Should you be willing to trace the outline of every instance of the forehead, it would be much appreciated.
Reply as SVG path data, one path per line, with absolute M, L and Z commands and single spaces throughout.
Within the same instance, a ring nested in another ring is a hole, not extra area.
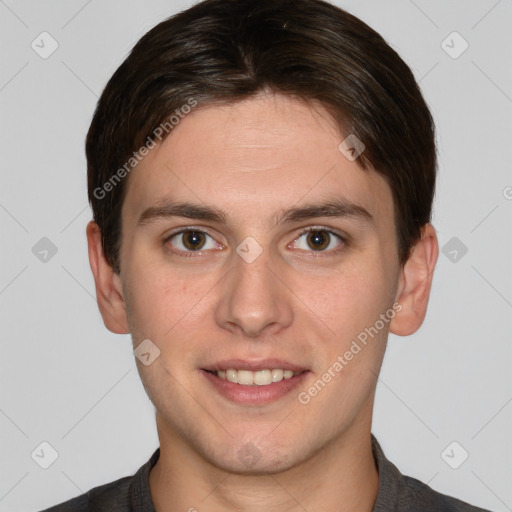
M 198 108 L 182 119 L 165 140 L 149 153 L 130 175 L 123 211 L 129 222 L 133 222 L 143 210 L 169 196 L 174 200 L 217 205 L 238 220 L 249 215 L 254 223 L 257 218 L 264 222 L 264 217 L 291 206 L 335 196 L 362 206 L 380 218 L 393 216 L 391 191 L 385 180 L 373 170 L 362 170 L 355 161 L 349 161 L 337 148 L 344 137 L 325 110 L 282 95 L 262 95 L 228 105 L 217 105 Z

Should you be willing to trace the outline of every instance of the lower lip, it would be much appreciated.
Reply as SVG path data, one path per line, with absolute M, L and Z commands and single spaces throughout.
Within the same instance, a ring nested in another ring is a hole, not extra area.
M 305 371 L 288 379 L 284 379 L 278 382 L 272 383 L 268 385 L 245 385 L 237 384 L 221 378 L 205 370 L 200 371 L 216 389 L 222 395 L 228 399 L 236 403 L 248 405 L 263 405 L 271 403 L 278 400 L 288 394 L 302 383 L 309 371 Z

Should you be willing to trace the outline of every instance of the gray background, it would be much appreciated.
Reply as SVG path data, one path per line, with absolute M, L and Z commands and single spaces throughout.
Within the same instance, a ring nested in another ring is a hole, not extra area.
M 188 1 L 55 0 L 51 1 L 0 0 L 1 67 L 0 71 L 1 149 L 0 219 L 2 239 L 0 274 L 0 511 L 34 511 L 62 501 L 101 484 L 135 472 L 158 445 L 152 407 L 140 383 L 131 350 L 131 337 L 111 334 L 104 327 L 98 310 L 86 249 L 85 226 L 91 215 L 87 200 L 83 141 L 99 94 L 108 79 L 140 36 L 162 19 L 192 4 Z M 373 430 L 388 456 L 403 472 L 428 483 L 437 490 L 496 511 L 512 510 L 511 464 L 512 390 L 511 374 L 512 252 L 512 185 L 511 162 L 512 79 L 510 52 L 512 45 L 512 0 L 451 1 L 399 0 L 337 1 L 381 33 L 411 66 L 430 105 L 438 127 L 440 170 L 434 220 L 443 252 L 437 266 L 427 320 L 419 332 L 408 338 L 391 337 L 378 387 Z M 31 48 L 33 40 L 41 53 L 52 48 L 44 30 L 59 43 L 56 51 L 45 60 Z M 46 440 L 59 454 L 48 470 L 39 466 L 51 461 L 51 450 L 39 444 Z M 460 55 L 464 42 L 451 32 L 457 31 L 470 46 Z M 42 253 L 48 245 L 49 238 L 58 252 Z M 448 466 L 460 464 L 465 449 L 470 457 L 457 469 Z

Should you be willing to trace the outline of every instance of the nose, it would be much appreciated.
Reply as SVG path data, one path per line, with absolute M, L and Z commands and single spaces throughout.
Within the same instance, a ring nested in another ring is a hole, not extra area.
M 293 295 L 286 286 L 277 261 L 272 262 L 267 251 L 263 251 L 254 261 L 249 262 L 237 254 L 234 254 L 234 263 L 230 270 L 222 281 L 222 288 L 216 310 L 216 321 L 219 326 L 234 333 L 240 331 L 246 337 L 255 338 L 264 336 L 267 332 L 274 334 L 291 325 L 293 318 L 293 312 L 291 300 Z

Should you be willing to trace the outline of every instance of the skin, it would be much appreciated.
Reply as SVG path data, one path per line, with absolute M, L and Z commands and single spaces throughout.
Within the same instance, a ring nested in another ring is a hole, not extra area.
M 344 138 L 324 110 L 284 96 L 267 93 L 231 105 L 200 107 L 185 117 L 164 142 L 151 151 L 131 173 L 122 212 L 121 273 L 116 275 L 104 259 L 98 226 L 92 220 L 87 227 L 90 261 L 95 280 L 98 302 L 106 327 L 114 333 L 131 333 L 135 347 L 148 338 L 160 349 L 160 355 L 149 367 L 137 362 L 141 379 L 155 407 L 161 455 L 150 475 L 151 492 L 157 512 L 197 511 L 371 511 L 377 497 L 378 476 L 371 450 L 371 420 L 377 377 L 383 358 L 388 332 L 403 336 L 415 332 L 423 323 L 439 248 L 434 228 L 427 223 L 405 266 L 399 265 L 391 188 L 374 170 L 364 171 L 337 149 Z M 269 357 L 284 359 L 309 369 L 303 386 L 275 402 L 264 406 L 238 405 L 221 396 L 200 372 L 201 368 L 225 358 L 260 359 Z M 359 333 L 376 322 L 396 302 L 402 308 L 332 380 L 304 406 L 297 400 L 297 393 L 306 390 L 346 352 Z M 216 207 L 226 211 L 227 223 L 175 217 L 158 219 L 138 227 L 137 220 L 143 211 L 164 197 Z M 366 208 L 373 218 L 370 222 L 354 217 L 321 217 L 288 223 L 278 222 L 278 213 L 290 207 L 323 201 L 338 197 Z M 205 249 L 188 257 L 170 252 L 171 247 L 185 255 L 184 236 L 163 239 L 186 227 L 205 230 Z M 321 252 L 301 231 L 310 226 L 349 236 L 348 244 L 330 234 Z M 235 250 L 248 235 L 256 239 L 263 252 L 249 264 Z M 251 445 L 260 456 L 249 465 L 236 454 Z

